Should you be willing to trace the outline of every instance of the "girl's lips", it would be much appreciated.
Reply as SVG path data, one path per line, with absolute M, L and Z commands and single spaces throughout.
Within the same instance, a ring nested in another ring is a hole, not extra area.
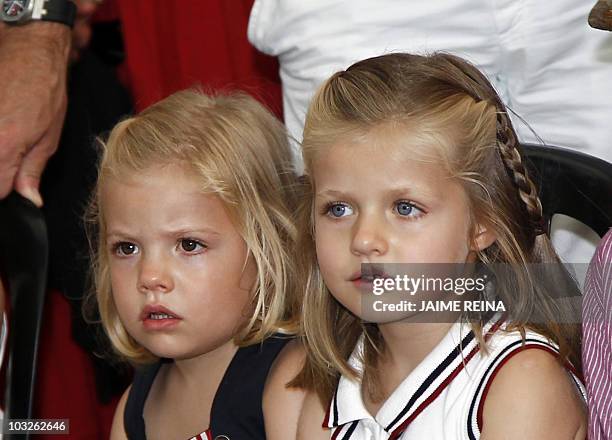
M 351 282 L 354 286 L 362 291 L 369 293 L 372 293 L 374 288 L 374 278 L 370 277 L 363 278 L 361 277 L 357 277 L 359 278 L 352 279 Z M 375 277 L 378 278 L 386 278 L 384 277 Z
M 369 266 L 366 271 L 356 271 L 350 276 L 349 281 L 354 282 L 360 281 L 362 282 L 366 282 L 371 284 L 375 278 L 392 278 L 392 276 L 381 269 Z
M 361 267 L 366 269 L 354 272 L 348 280 L 356 287 L 361 290 L 364 290 L 368 292 L 372 292 L 373 288 L 374 279 L 379 278 L 391 278 L 391 276 L 382 269 L 383 268 L 373 264 L 369 264 Z
M 372 286 L 373 282 L 372 280 L 368 279 L 364 279 L 360 277 L 352 280 L 351 281 L 356 287 L 361 289 L 364 288 Z
M 141 314 L 141 319 L 146 330 L 159 330 L 172 328 L 177 325 L 183 318 L 171 310 L 161 305 L 147 305 L 143 310 Z
M 178 325 L 181 319 L 173 318 L 164 318 L 162 319 L 147 319 L 143 320 L 143 325 L 146 330 L 153 330 L 151 331 L 169 329 Z
M 171 316 L 174 319 L 181 319 L 183 318 L 176 313 L 162 305 L 158 304 L 153 305 L 149 305 L 145 306 L 141 314 L 141 320 L 151 319 L 151 314 L 163 314 Z

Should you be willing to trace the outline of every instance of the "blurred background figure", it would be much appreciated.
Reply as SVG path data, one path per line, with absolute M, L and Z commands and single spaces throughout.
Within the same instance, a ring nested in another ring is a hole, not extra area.
M 599 0 L 596 4 L 591 11 L 589 15 L 589 25 L 594 28 L 608 31 L 612 31 L 612 0 Z

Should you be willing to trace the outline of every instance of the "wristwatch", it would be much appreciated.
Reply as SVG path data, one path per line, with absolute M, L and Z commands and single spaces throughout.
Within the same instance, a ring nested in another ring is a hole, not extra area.
M 73 26 L 76 14 L 76 6 L 74 2 L 70 0 L 0 0 L 2 5 L 0 12 L 0 17 L 2 21 L 8 24 L 22 24 L 30 22 L 34 20 L 49 21 L 62 23 L 70 27 Z

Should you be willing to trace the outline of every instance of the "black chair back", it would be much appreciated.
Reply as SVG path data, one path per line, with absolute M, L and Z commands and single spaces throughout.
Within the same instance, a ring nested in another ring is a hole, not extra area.
M 550 229 L 550 222 L 554 214 L 563 214 L 576 219 L 590 227 L 601 237 L 612 227 L 612 164 L 598 158 L 573 150 L 553 146 L 533 145 L 526 144 L 521 147 L 528 167 L 531 171 L 531 175 L 540 190 L 540 197 L 543 207 L 544 215 Z
M 44 216 L 40 210 L 28 200 L 14 192 L 6 198 L 0 201 L 0 267 L 7 278 L 9 293 L 6 302 L 10 304 L 10 318 L 8 328 L 6 380 L 5 385 L 5 410 L 4 419 L 33 419 L 33 401 L 39 339 L 47 280 L 48 256 L 49 252 L 47 232 Z M 30 439 L 29 434 L 18 434 L 10 438 Z

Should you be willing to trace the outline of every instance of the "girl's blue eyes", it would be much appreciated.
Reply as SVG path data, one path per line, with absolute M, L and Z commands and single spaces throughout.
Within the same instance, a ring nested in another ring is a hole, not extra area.
M 349 215 L 353 214 L 353 210 L 348 204 L 344 203 L 339 203 L 337 202 L 329 204 L 327 208 L 327 212 L 331 217 L 338 218 L 344 217 L 345 215 Z
M 395 208 L 396 211 L 399 215 L 404 216 L 408 216 L 414 211 L 412 210 L 418 209 L 411 203 L 405 201 L 401 201 L 401 202 L 396 203 Z
M 195 253 L 207 247 L 200 241 L 193 239 L 186 238 L 184 239 L 180 239 L 177 243 L 177 249 L 186 253 Z M 129 242 L 119 242 L 112 245 L 112 250 L 115 255 L 122 256 L 130 256 L 135 254 L 139 252 L 139 248 L 136 244 Z
M 353 214 L 353 209 L 349 204 L 342 202 L 333 202 L 326 205 L 325 214 L 333 218 L 341 218 Z M 416 217 L 424 212 L 414 204 L 408 201 L 399 201 L 395 203 L 394 209 L 397 214 L 404 217 Z

